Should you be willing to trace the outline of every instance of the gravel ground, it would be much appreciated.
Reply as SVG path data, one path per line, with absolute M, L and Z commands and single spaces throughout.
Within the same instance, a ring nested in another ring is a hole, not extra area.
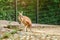
M 10 24 L 9 21 L 5 21 L 5 20 L 2 21 L 2 20 L 0 21 L 0 40 L 60 40 L 60 31 L 59 30 L 60 30 L 60 26 L 59 27 L 46 27 L 46 24 L 45 27 L 39 27 L 39 25 L 38 26 L 36 25 L 36 27 L 32 27 L 31 31 L 32 30 L 32 32 L 25 32 L 24 30 L 22 30 L 22 28 L 20 28 L 20 26 L 18 22 L 11 22 Z M 10 26 L 11 25 L 11 28 L 9 28 L 7 27 L 8 24 Z M 15 26 L 17 26 L 16 29 Z M 44 26 L 44 25 L 41 25 Z M 18 28 L 19 28 L 19 29 Z M 17 30 L 18 29 L 18 30 Z
M 55 28 L 53 28 L 49 30 L 49 28 L 46 29 L 46 28 L 40 28 L 40 30 L 36 28 L 32 28 L 33 32 L 24 32 L 24 31 L 17 31 L 16 33 L 10 35 L 8 34 L 9 38 L 3 38 L 1 40 L 60 40 L 60 33 L 59 33 L 59 30 L 56 29 L 55 31 Z M 7 31 L 3 32 L 2 35 L 4 36 L 4 33 L 6 33 Z M 13 31 L 13 29 L 10 29 L 10 31 Z M 56 30 L 57 30 L 57 31 Z M 2 31 L 1 32 L 2 32 Z M 57 32 L 58 31 L 58 32 Z

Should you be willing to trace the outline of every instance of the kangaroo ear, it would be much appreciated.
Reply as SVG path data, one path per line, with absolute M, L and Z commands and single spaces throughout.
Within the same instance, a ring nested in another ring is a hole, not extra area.
M 23 14 L 23 11 L 20 12 Z
M 22 13 L 18 12 L 20 16 L 20 14 Z
M 20 14 L 18 15 L 23 15 L 23 11 L 22 11 L 18 13 Z
M 19 12 L 19 15 L 22 15 L 24 13 Z

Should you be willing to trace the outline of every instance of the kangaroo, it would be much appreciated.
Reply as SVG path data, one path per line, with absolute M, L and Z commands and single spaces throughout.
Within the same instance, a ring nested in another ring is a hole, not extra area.
M 23 15 L 23 11 L 21 12 L 19 12 L 18 20 L 22 23 L 20 24 L 23 24 L 25 26 L 25 30 L 27 33 L 27 28 L 29 28 L 31 32 L 32 23 L 30 18 L 26 16 Z

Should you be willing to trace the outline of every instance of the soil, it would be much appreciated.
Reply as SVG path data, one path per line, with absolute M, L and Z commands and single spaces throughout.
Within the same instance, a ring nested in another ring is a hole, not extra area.
M 41 23 L 39 27 L 39 25 L 31 24 L 34 26 L 31 28 L 32 32 L 30 31 L 25 32 L 24 30 L 24 26 L 23 28 L 19 27 L 22 26 L 17 22 L 15 22 L 11 21 L 11 22 L 4 20 L 0 20 L 0 40 L 60 40 L 60 33 L 59 29 L 60 31 L 60 26 L 58 25 L 55 26 L 54 24 L 54 27 L 49 25 L 50 26 L 45 25 L 41 25 Z

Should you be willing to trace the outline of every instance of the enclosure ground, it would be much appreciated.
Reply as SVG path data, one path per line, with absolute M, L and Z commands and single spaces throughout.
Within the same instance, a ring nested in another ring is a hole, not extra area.
M 17 22 L 10 21 L 12 22 L 8 21 L 2 20 L 0 22 L 0 40 L 60 40 L 60 30 L 59 32 L 60 28 L 60 25 L 51 25 L 39 24 L 32 24 L 32 29 L 31 27 L 32 32 L 25 32 L 23 29 L 25 28 L 21 28 L 19 23 Z M 9 25 L 9 26 L 8 27 L 8 25 Z

